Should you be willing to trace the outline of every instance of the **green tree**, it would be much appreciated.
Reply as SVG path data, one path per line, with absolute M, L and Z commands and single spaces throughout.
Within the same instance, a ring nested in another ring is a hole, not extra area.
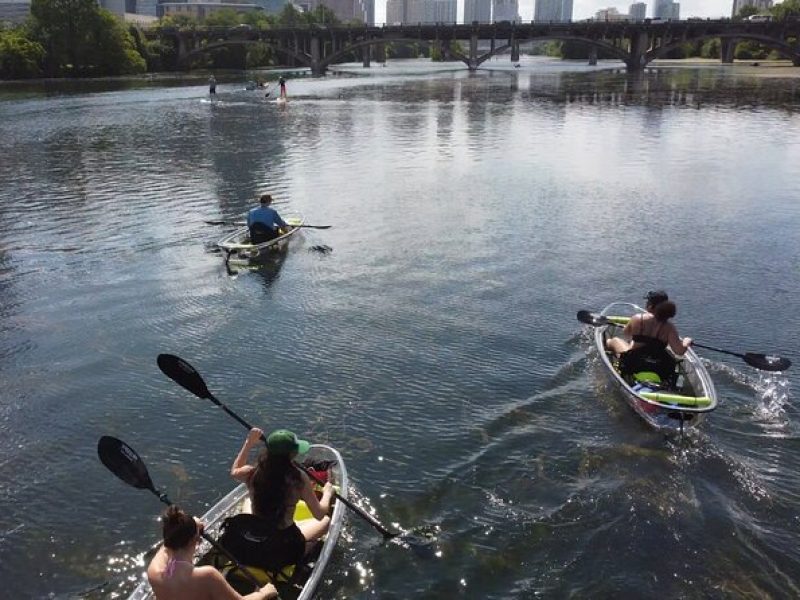
M 33 37 L 46 49 L 45 65 L 48 75 L 113 75 L 143 72 L 146 67 L 145 61 L 137 51 L 134 40 L 121 21 L 111 13 L 99 7 L 95 0 L 32 0 L 31 7 Z
M 38 42 L 28 39 L 22 29 L 14 29 L 7 31 L 0 31 L 0 78 L 7 79 L 20 79 L 38 77 L 42 71 L 41 66 L 45 57 L 45 50 Z
M 302 13 L 296 9 L 292 3 L 287 3 L 277 17 L 276 25 L 283 27 L 293 27 L 305 23 L 305 20 Z
M 196 28 L 199 24 L 197 19 L 189 15 L 168 15 L 159 19 L 155 29 L 159 30 L 166 29 L 191 30 Z
M 34 21 L 34 30 L 47 52 L 46 63 L 47 73 L 53 76 L 81 72 L 86 65 L 85 56 L 89 48 L 89 32 L 99 9 L 95 0 L 31 0 L 31 14 Z
M 721 43 L 719 38 L 712 38 L 705 41 L 702 46 L 700 52 L 700 56 L 704 58 L 720 58 L 721 54 Z
M 800 17 L 800 0 L 783 0 L 783 2 L 772 7 L 772 13 L 777 20 L 784 20 L 790 17 L 794 17 L 795 18 Z
M 760 9 L 754 5 L 744 5 L 739 11 L 737 15 L 737 19 L 746 19 L 750 16 L 755 15 L 760 13 Z
M 133 37 L 127 29 L 121 20 L 107 10 L 100 9 L 94 21 L 90 39 L 92 43 L 87 54 L 88 63 L 98 74 L 107 75 L 121 75 L 142 73 L 146 71 L 146 62 L 137 50 Z
M 206 17 L 203 23 L 204 25 L 212 27 L 233 27 L 241 23 L 239 14 L 235 10 L 228 8 L 214 11 Z
M 319 4 L 314 10 L 304 13 L 305 19 L 308 24 L 313 24 L 336 25 L 340 24 L 341 22 L 332 9 L 323 4 Z

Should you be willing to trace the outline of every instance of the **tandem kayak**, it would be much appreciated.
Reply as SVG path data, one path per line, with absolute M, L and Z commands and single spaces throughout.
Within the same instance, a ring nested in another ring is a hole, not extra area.
M 627 378 L 621 374 L 615 355 L 606 350 L 605 341 L 620 334 L 632 315 L 644 312 L 643 308 L 631 303 L 617 302 L 609 305 L 602 311 L 601 316 L 606 318 L 609 324 L 595 328 L 594 337 L 599 356 L 628 403 L 647 424 L 658 431 L 673 432 L 682 432 L 685 427 L 695 427 L 700 424 L 705 414 L 717 408 L 718 399 L 712 380 L 697 354 L 690 347 L 682 357 L 676 357 L 677 377 L 673 385 L 667 385 L 654 373 L 642 372 Z
M 335 501 L 333 507 L 329 530 L 317 547 L 305 557 L 303 563 L 285 568 L 275 582 L 261 569 L 244 565 L 263 585 L 271 581 L 276 586 L 282 600 L 310 600 L 314 595 L 340 536 L 344 521 L 345 507 L 343 502 Z M 249 500 L 246 484 L 239 484 L 201 517 L 207 533 L 218 539 L 223 521 L 227 518 L 243 512 L 249 512 Z M 346 499 L 348 495 L 348 478 L 345 465 L 338 451 L 330 446 L 314 444 L 304 458 L 304 465 L 325 465 L 328 479 L 336 488 L 338 495 Z M 244 595 L 253 591 L 253 585 L 233 568 L 208 543 L 203 542 L 198 548 L 194 564 L 201 565 L 212 564 L 220 569 L 234 588 Z M 145 579 L 138 586 L 127 600 L 156 600 L 145 575 Z M 313 518 L 306 504 L 301 499 L 295 508 L 295 522 Z M 320 467 L 314 466 L 318 473 Z
M 226 254 L 226 261 L 231 264 L 238 265 L 244 265 L 251 264 L 272 256 L 276 253 L 285 249 L 290 239 L 300 230 L 304 222 L 303 215 L 296 214 L 284 219 L 291 229 L 274 239 L 258 244 L 251 244 L 249 230 L 246 226 L 240 228 L 222 238 L 216 245 Z

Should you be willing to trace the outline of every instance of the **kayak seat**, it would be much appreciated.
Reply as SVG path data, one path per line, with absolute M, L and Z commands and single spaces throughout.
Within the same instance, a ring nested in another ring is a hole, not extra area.
M 300 532 L 294 527 L 281 530 L 277 530 L 272 523 L 261 517 L 248 513 L 241 513 L 223 520 L 218 543 L 243 565 L 259 568 L 267 573 L 271 579 L 277 579 L 282 570 L 301 561 L 305 552 L 305 543 Z M 224 554 L 221 558 L 227 560 Z
M 270 241 L 278 237 L 277 232 L 273 231 L 270 227 L 257 221 L 256 223 L 249 227 L 250 243 L 255 245 Z
M 635 348 L 622 354 L 620 358 L 619 369 L 622 376 L 630 383 L 634 383 L 634 375 L 638 373 L 651 373 L 660 379 L 660 387 L 671 390 L 675 385 L 678 376 L 677 369 L 677 364 L 670 354 L 665 349 L 656 353 L 644 352 L 645 348 Z

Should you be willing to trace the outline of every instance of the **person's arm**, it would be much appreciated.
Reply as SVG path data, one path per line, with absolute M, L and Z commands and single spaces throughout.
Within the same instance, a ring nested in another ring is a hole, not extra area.
M 230 473 L 233 478 L 239 481 L 246 482 L 255 467 L 247 464 L 248 455 L 251 449 L 263 436 L 263 432 L 258 428 L 252 428 L 248 434 L 242 447 L 236 457 L 231 467 Z
M 668 344 L 671 350 L 678 356 L 683 356 L 692 344 L 692 340 L 690 337 L 680 338 L 676 329 L 673 324 L 670 328 L 668 340 Z
M 231 587 L 222 575 L 217 570 L 210 566 L 205 566 L 196 568 L 198 583 L 202 589 L 207 592 L 205 597 L 214 600 L 270 600 L 278 598 L 278 592 L 274 585 L 268 584 L 253 592 L 243 597 Z
M 301 476 L 303 479 L 303 486 L 301 496 L 306 503 L 313 516 L 318 520 L 322 520 L 330 511 L 330 506 L 334 491 L 332 484 L 328 482 L 324 485 L 322 498 L 318 499 L 315 494 L 311 482 L 306 474 L 301 472 Z
M 276 211 L 275 214 L 275 222 L 278 226 L 279 227 L 283 229 L 287 229 L 289 227 L 287 224 Z

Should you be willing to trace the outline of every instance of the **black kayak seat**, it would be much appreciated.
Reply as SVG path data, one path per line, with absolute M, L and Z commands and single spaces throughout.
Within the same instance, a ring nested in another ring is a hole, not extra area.
M 261 244 L 272 240 L 278 237 L 278 233 L 263 223 L 257 222 L 249 227 L 250 241 L 251 244 Z

